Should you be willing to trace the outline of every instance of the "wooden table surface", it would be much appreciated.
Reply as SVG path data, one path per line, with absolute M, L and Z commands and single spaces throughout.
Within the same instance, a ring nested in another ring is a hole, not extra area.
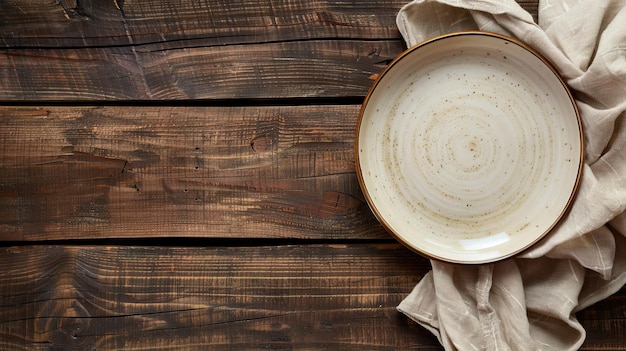
M 216 350 L 292 349 L 305 350 L 440 350 L 434 336 L 394 310 L 430 267 L 428 261 L 401 246 L 384 231 L 365 204 L 355 173 L 353 142 L 359 106 L 377 74 L 405 48 L 394 22 L 398 10 L 407 0 L 330 1 L 280 0 L 251 1 L 9 0 L 0 2 L 0 295 L 0 350 L 141 350 L 145 349 Z M 577 314 L 589 334 L 583 350 L 626 349 L 626 290 Z M 538 1 L 520 1 L 536 18 Z

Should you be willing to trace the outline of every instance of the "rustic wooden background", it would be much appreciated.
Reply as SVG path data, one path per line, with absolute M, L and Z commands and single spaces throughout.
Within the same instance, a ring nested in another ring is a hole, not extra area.
M 366 205 L 356 180 L 353 149 L 354 131 L 360 104 L 377 74 L 405 48 L 395 25 L 396 12 L 409 0 L 344 1 L 265 0 L 257 1 L 5 0 L 0 2 L 0 323 L 0 350 L 208 349 L 223 350 L 281 349 L 345 349 L 360 350 L 441 349 L 434 336 L 396 312 L 395 307 L 429 269 L 429 262 L 398 244 L 380 227 Z M 578 314 L 589 335 L 584 350 L 626 349 L 626 290 Z M 536 17 L 538 1 L 524 0 L 519 3 Z

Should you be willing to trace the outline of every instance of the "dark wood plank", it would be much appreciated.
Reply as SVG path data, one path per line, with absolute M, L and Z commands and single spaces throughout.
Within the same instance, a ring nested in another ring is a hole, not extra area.
M 98 1 L 93 2 L 64 0 L 43 5 L 34 1 L 0 3 L 0 32 L 4 50 L 0 51 L 0 100 L 153 100 L 364 96 L 372 82 L 371 76 L 381 71 L 390 60 L 402 51 L 403 47 L 395 25 L 395 16 L 403 1 L 368 1 L 357 4 L 328 1 L 275 1 L 211 2 L 181 1 L 174 4 L 160 2 Z
M 622 287 L 620 291 L 614 295 L 578 313 L 578 318 L 585 329 L 587 333 L 587 340 L 580 350 L 626 350 L 626 287 Z
M 377 223 L 364 200 L 356 177 L 353 151 L 354 135 L 359 106 L 354 105 L 278 107 L 0 107 L 0 240 L 60 240 L 64 239 L 164 237 L 357 239 L 390 238 Z
M 429 268 L 428 262 L 398 244 L 325 245 L 191 248 L 175 247 L 129 247 L 25 246 L 0 249 L 0 265 L 3 269 L 0 287 L 0 348 L 15 350 L 59 350 L 89 349 L 104 350 L 175 349 L 254 350 L 261 349 L 336 350 L 358 350 L 441 349 L 433 336 L 397 312 L 395 308 Z M 626 328 L 626 289 L 578 314 L 588 334 L 583 350 L 624 350 L 623 333 Z
M 181 43 L 190 47 L 194 40 L 201 39 L 208 46 L 327 38 L 344 39 L 381 39 L 400 38 L 395 23 L 396 13 L 408 0 L 367 0 L 358 2 L 289 0 L 194 1 L 188 0 L 165 2 L 157 0 L 137 1 L 122 0 L 102 1 L 87 1 L 65 0 L 45 2 L 30 0 L 8 0 L 0 3 L 0 45 L 7 47 L 28 47 L 32 48 L 140 45 L 160 42 Z
M 0 265 L 3 269 L 0 290 L 0 348 L 15 350 L 113 350 L 175 349 L 180 350 L 292 350 L 388 350 L 411 349 L 441 350 L 437 340 L 426 331 L 410 322 L 394 308 L 429 268 L 428 262 L 396 244 L 381 245 L 322 245 L 263 247 L 188 248 L 140 247 L 74 247 L 56 246 L 16 247 L 0 249 Z

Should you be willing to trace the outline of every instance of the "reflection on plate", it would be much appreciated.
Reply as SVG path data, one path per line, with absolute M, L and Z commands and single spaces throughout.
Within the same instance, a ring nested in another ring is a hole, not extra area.
M 530 48 L 510 37 L 484 32 L 459 32 L 432 39 L 408 50 L 388 66 L 375 83 L 362 106 L 357 127 L 356 144 L 357 171 L 362 189 L 373 212 L 386 229 L 407 246 L 431 258 L 458 263 L 482 263 L 495 261 L 517 254 L 539 240 L 556 225 L 570 204 L 578 184 L 582 167 L 582 133 L 580 119 L 575 103 L 566 86 L 548 62 Z

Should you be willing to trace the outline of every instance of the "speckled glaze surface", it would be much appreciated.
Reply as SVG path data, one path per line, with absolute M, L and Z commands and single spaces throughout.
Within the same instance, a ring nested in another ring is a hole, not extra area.
M 517 254 L 539 240 L 557 224 L 571 202 L 579 181 L 582 164 L 582 134 L 580 118 L 574 102 L 566 86 L 547 62 L 524 44 L 504 36 L 482 32 L 462 32 L 435 38 L 407 51 L 387 67 L 370 91 L 361 111 L 357 128 L 356 144 L 357 172 L 367 201 L 381 223 L 405 245 L 431 258 L 458 263 L 483 263 L 495 261 Z

